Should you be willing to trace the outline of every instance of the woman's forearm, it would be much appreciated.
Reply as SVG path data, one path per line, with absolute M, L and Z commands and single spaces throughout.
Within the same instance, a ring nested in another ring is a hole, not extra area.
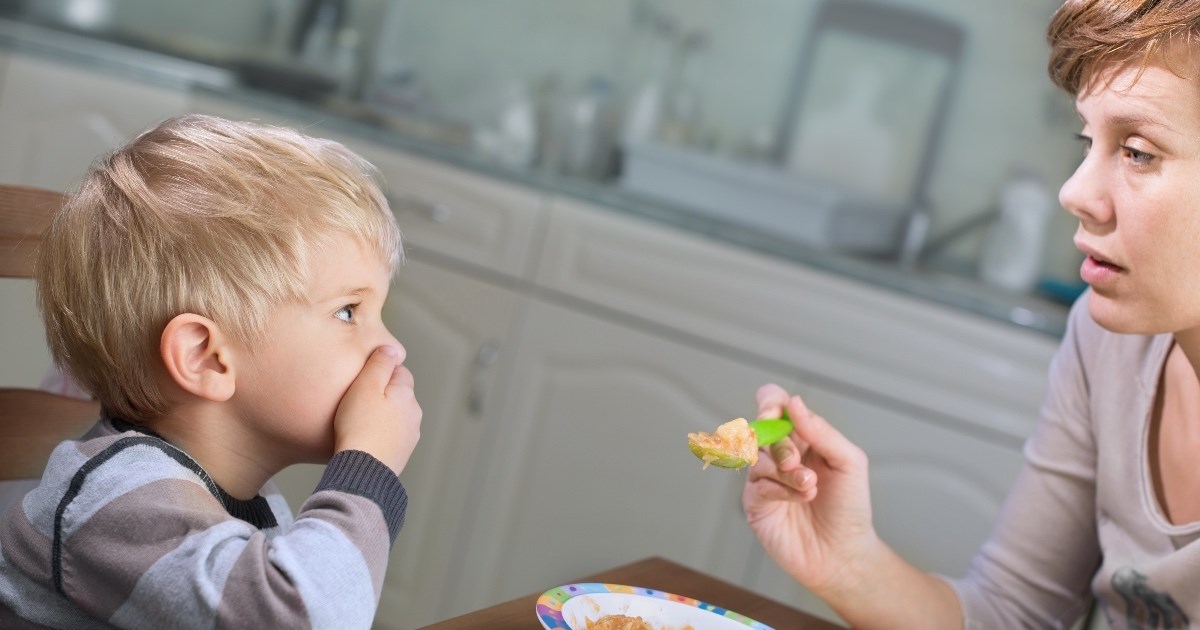
M 853 628 L 911 628 L 961 630 L 963 623 L 962 609 L 958 597 L 950 585 L 941 579 L 918 569 L 906 561 L 882 541 L 877 539 L 856 562 L 849 562 L 829 584 L 816 593 L 828 604 Z

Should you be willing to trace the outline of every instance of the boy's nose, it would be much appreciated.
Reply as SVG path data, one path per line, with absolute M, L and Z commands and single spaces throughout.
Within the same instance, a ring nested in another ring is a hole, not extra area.
M 384 345 L 393 347 L 398 350 L 398 362 L 403 363 L 406 359 L 407 354 L 404 346 L 384 327 L 380 340 L 378 341 L 378 345 L 382 346 Z

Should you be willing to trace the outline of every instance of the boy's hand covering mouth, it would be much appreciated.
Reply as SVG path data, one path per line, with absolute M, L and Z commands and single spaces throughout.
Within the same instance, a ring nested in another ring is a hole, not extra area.
M 341 400 L 334 419 L 335 451 L 356 450 L 367 452 L 399 474 L 405 467 L 419 439 L 422 411 L 415 397 L 413 376 L 410 370 L 401 363 L 399 350 L 391 346 L 380 346 L 368 357 L 362 369 Z

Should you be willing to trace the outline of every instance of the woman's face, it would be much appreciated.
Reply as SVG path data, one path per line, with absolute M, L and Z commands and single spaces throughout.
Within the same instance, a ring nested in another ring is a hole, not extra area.
M 1062 206 L 1080 220 L 1074 243 L 1086 256 L 1080 275 L 1094 290 L 1088 306 L 1096 322 L 1115 332 L 1149 334 L 1186 331 L 1200 327 L 1200 76 L 1189 80 L 1176 75 L 1164 65 L 1150 65 L 1139 75 L 1139 68 L 1113 68 L 1099 74 L 1088 90 L 1082 92 L 1075 102 L 1084 126 L 1080 135 L 1085 145 L 1085 159 L 1059 192 Z M 1192 60 L 1173 58 L 1171 66 L 1184 74 L 1198 75 Z

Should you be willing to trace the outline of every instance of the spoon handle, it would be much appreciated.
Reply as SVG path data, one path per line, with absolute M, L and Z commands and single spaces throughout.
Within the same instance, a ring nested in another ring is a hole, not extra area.
M 754 430 L 757 438 L 758 446 L 762 447 L 771 445 L 780 441 L 786 437 L 793 431 L 794 427 L 788 416 L 786 409 L 784 409 L 779 419 L 758 419 L 749 423 Z

